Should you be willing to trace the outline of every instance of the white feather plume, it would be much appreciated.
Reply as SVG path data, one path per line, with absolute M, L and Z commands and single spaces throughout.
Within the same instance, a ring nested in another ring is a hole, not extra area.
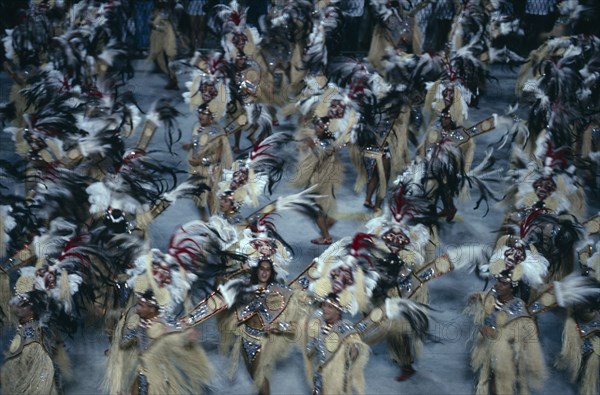
M 600 293 L 600 289 L 595 281 L 589 278 L 582 276 L 577 273 L 573 273 L 559 281 L 555 281 L 554 284 L 555 297 L 559 306 L 564 307 L 572 306 L 578 304 L 585 303 L 590 298 L 597 297 Z

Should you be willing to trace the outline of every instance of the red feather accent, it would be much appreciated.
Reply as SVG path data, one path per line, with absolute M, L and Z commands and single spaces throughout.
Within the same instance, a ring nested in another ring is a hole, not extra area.
M 351 245 L 350 255 L 357 257 L 361 255 L 358 254 L 361 249 L 368 248 L 372 248 L 374 245 L 373 238 L 374 234 L 361 233 L 357 233 L 353 238 Z
M 276 229 L 275 223 L 271 219 L 273 214 L 272 212 L 264 214 L 258 218 L 254 224 L 250 224 L 246 227 L 252 231 L 252 232 L 257 233 L 262 231 L 267 230 L 275 231 Z
M 392 213 L 393 217 L 397 222 L 401 222 L 403 218 L 406 213 L 406 206 L 407 200 L 404 198 L 407 186 L 405 183 L 401 183 L 398 189 L 394 192 L 392 204 L 390 205 L 390 209 Z
M 568 167 L 568 160 L 570 152 L 569 147 L 565 146 L 555 150 L 551 141 L 548 140 L 546 150 L 546 158 L 550 158 L 548 166 L 552 168 L 564 169 Z
M 237 11 L 233 11 L 230 15 L 229 19 L 237 26 L 239 26 L 242 20 L 242 15 Z
M 534 209 L 523 221 L 520 225 L 520 238 L 524 240 L 524 238 L 531 228 L 532 223 L 535 218 L 541 214 L 548 212 L 549 212 L 549 209 L 545 208 L 540 208 L 538 209 Z
M 263 143 L 261 142 L 253 147 L 252 151 L 250 153 L 250 160 L 252 161 L 261 156 L 267 156 L 274 157 L 274 155 L 270 153 L 266 152 L 269 148 L 273 147 L 273 144 L 267 143 Z
M 69 252 L 77 247 L 84 239 L 87 234 L 82 234 L 74 237 L 69 240 L 65 245 L 58 259 L 61 262 L 70 257 L 78 258 L 81 264 L 81 268 L 82 272 L 87 268 L 91 267 L 91 262 L 88 256 L 84 254 L 77 252 Z

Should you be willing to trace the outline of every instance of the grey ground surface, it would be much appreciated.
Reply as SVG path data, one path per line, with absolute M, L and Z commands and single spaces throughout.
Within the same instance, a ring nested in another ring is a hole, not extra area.
M 469 367 L 469 337 L 473 329 L 471 322 L 462 312 L 469 294 L 483 289 L 485 284 L 474 273 L 453 272 L 429 283 L 430 303 L 432 308 L 431 335 L 415 365 L 417 373 L 407 381 L 401 383 L 394 380 L 399 368 L 389 359 L 385 344 L 374 345 L 366 371 L 366 393 L 371 394 L 473 394 L 474 376 Z M 65 394 L 100 394 L 99 385 L 105 366 L 104 350 L 108 347 L 107 339 L 98 328 L 85 327 L 67 344 L 74 369 L 74 379 L 66 385 Z M 485 210 L 473 210 L 474 202 L 461 202 L 456 222 L 441 224 L 440 237 L 443 243 L 440 253 L 449 246 L 466 243 L 483 243 L 492 244 L 496 236 L 494 232 L 502 221 L 503 209 L 492 206 L 487 216 L 483 217 Z M 161 74 L 153 73 L 150 66 L 140 61 L 136 65 L 136 77 L 128 83 L 128 89 L 133 90 L 143 109 L 148 109 L 153 101 L 161 97 L 169 97 L 182 113 L 179 124 L 184 134 L 184 140 L 188 140 L 195 115 L 191 114 L 181 95 L 187 75 L 179 75 L 180 91 L 167 91 L 162 88 L 167 81 Z M 572 394 L 576 392 L 565 374 L 552 368 L 552 364 L 560 349 L 563 311 L 555 311 L 541 316 L 538 322 L 549 375 L 540 394 Z M 254 390 L 242 363 L 232 379 L 228 378 L 229 360 L 218 353 L 218 336 L 214 320 L 202 326 L 201 343 L 211 357 L 219 373 L 214 382 L 214 394 L 251 394 Z M 356 194 L 352 188 L 355 171 L 346 159 L 345 183 L 338 195 L 338 221 L 332 229 L 334 240 L 364 230 L 364 219 L 369 218 L 369 212 L 361 206 L 365 193 Z M 318 235 L 316 227 L 298 215 L 291 214 L 276 219 L 278 230 L 296 250 L 295 260 L 290 273 L 292 277 L 299 272 L 317 255 L 323 250 L 310 244 L 309 240 Z M 474 123 L 494 113 L 503 113 L 514 97 L 515 70 L 495 66 L 490 71 L 497 80 L 489 83 L 478 108 L 471 109 L 467 123 Z M 273 394 L 305 394 L 311 392 L 305 377 L 300 351 L 295 348 L 290 355 L 279 364 L 271 382 L 271 389 Z M 164 249 L 172 232 L 181 224 L 200 217 L 191 200 L 180 200 L 157 218 L 150 228 L 153 247 Z M 476 164 L 483 155 L 487 145 L 498 139 L 498 134 L 490 133 L 477 141 Z M 163 153 L 165 162 L 178 163 L 181 170 L 186 168 L 185 155 L 178 143 L 175 158 Z M 0 150 L 3 158 L 10 158 L 13 147 L 8 134 L 1 133 Z M 283 181 L 275 192 L 275 196 L 296 192 Z M 159 130 L 152 143 L 152 147 L 164 150 L 164 142 Z M 8 94 L 7 75 L 0 73 L 3 101 Z M 294 121 L 280 119 L 283 128 L 295 128 Z M 502 175 L 507 167 L 505 161 L 500 161 L 497 170 Z M 6 347 L 10 332 L 5 332 L 2 338 L 3 351 Z M 137 141 L 136 133 L 128 141 L 130 148 Z M 509 151 L 503 151 L 496 156 L 506 158 Z M 507 188 L 501 185 L 500 191 Z M 349 159 L 346 151 L 344 158 Z

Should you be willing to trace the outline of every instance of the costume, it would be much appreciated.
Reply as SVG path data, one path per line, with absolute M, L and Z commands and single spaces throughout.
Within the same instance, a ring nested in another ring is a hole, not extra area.
M 547 261 L 537 254 L 525 250 L 524 245 L 518 239 L 513 246 L 503 246 L 501 250 L 492 257 L 489 266 L 490 271 L 498 280 L 493 289 L 487 292 L 474 294 L 470 299 L 471 305 L 464 311 L 473 316 L 476 327 L 471 355 L 471 366 L 478 374 L 476 394 L 528 392 L 530 387 L 540 387 L 547 372 L 539 340 L 537 327 L 526 303 L 514 294 L 514 286 L 525 278 L 531 286 L 540 286 L 547 271 Z
M 388 51 L 402 51 L 419 55 L 421 52 L 421 36 L 418 25 L 415 21 L 415 17 L 418 11 L 427 4 L 423 2 L 412 9 L 403 9 L 399 6 L 390 5 L 387 0 L 371 0 L 370 3 L 376 17 L 376 24 L 374 28 L 368 55 L 369 62 L 376 70 L 382 70 L 383 66 L 382 60 Z
M 215 16 L 211 19 L 210 24 L 221 36 L 221 45 L 224 51 L 224 58 L 231 64 L 235 74 L 231 81 L 231 90 L 233 95 L 232 106 L 229 112 L 231 120 L 227 129 L 235 134 L 234 152 L 238 153 L 241 133 L 245 129 L 248 138 L 253 144 L 270 135 L 274 112 L 269 110 L 257 101 L 262 101 L 270 104 L 272 96 L 268 94 L 268 90 L 273 87 L 272 77 L 260 52 L 259 46 L 261 39 L 257 29 L 246 24 L 247 7 L 241 7 L 239 3 L 234 0 L 228 5 L 221 4 L 215 7 Z
M 493 161 L 490 151 L 479 165 L 471 171 L 475 147 L 474 137 L 495 129 L 495 118 L 491 117 L 483 120 L 467 129 L 460 126 L 468 117 L 468 109 L 474 94 L 468 87 L 462 84 L 454 67 L 458 65 L 471 64 L 470 70 L 477 69 L 471 62 L 473 58 L 460 51 L 446 65 L 446 76 L 429 86 L 424 106 L 424 118 L 427 129 L 423 140 L 418 148 L 418 153 L 423 156 L 417 159 L 425 174 L 421 181 L 436 205 L 440 199 L 444 208 L 437 214 L 451 223 L 457 211 L 453 199 L 459 196 L 467 197 L 471 186 L 475 185 L 479 190 L 481 196 L 474 208 L 478 208 L 481 202 L 490 198 L 498 200 L 487 183 L 500 180 L 490 179 L 486 171 L 491 168 Z M 416 174 L 414 168 L 406 173 Z
M 576 382 L 579 386 L 579 393 L 583 395 L 591 395 L 597 393 L 599 389 L 598 377 L 598 373 L 600 369 L 600 312 L 597 310 L 584 310 L 580 309 L 577 314 L 572 314 L 568 317 L 563 330 L 561 351 L 556 366 L 569 372 L 572 382 Z
M 498 243 L 497 248 L 488 263 L 480 268 L 481 272 L 493 275 L 498 280 L 491 291 L 472 295 L 470 299 L 471 305 L 465 311 L 473 316 L 480 330 L 475 333 L 471 362 L 473 369 L 480 373 L 476 392 L 482 394 L 493 392 L 500 393 L 525 392 L 531 387 L 539 386 L 546 374 L 534 316 L 545 312 L 557 306 L 571 307 L 591 298 L 596 298 L 600 291 L 594 281 L 575 273 L 549 284 L 545 283 L 548 272 L 548 261 L 536 251 L 535 247 L 526 245 L 523 240 L 512 237 L 503 237 Z M 530 294 L 529 301 L 525 301 L 516 295 L 517 291 Z M 576 352 L 577 348 L 572 347 L 569 352 L 569 357 L 581 355 Z
M 428 282 L 448 273 L 456 268 L 455 262 L 451 261 L 447 254 L 434 258 L 429 262 L 425 260 L 427 249 L 431 236 L 427 225 L 432 225 L 433 213 L 431 205 L 424 196 L 419 196 L 419 185 L 400 184 L 389 199 L 389 211 L 383 215 L 372 219 L 366 224 L 368 232 L 376 237 L 374 241 L 377 248 L 374 252 L 373 266 L 379 276 L 371 298 L 374 307 L 369 314 L 374 317 L 376 310 L 399 298 L 426 305 L 429 301 L 427 286 Z M 362 337 L 370 344 L 376 342 L 385 336 L 391 358 L 399 365 L 402 371 L 396 380 L 404 381 L 416 372 L 412 365 L 421 353 L 423 333 L 410 327 L 403 319 L 389 320 L 387 332 L 381 329 L 375 330 L 376 325 L 385 326 L 368 317 L 359 326 L 373 326 L 374 333 L 380 331 L 377 336 L 369 334 Z
M 211 52 L 205 55 L 198 53 L 190 60 L 194 68 L 191 74 L 192 80 L 185 83 L 189 91 L 182 94 L 186 103 L 189 103 L 191 111 L 196 111 L 199 105 L 209 104 L 209 108 L 213 114 L 216 121 L 219 122 L 224 118 L 226 111 L 226 107 L 230 100 L 229 82 L 228 78 L 233 77 L 228 72 L 227 64 L 222 55 L 218 53 Z
M 167 89 L 178 89 L 176 75 L 169 64 L 173 60 L 177 54 L 177 44 L 175 31 L 171 19 L 171 13 L 170 6 L 168 1 L 159 1 L 158 6 L 154 13 L 151 23 L 150 45 L 147 60 L 152 61 L 156 61 L 161 71 L 167 75 L 169 79 L 169 83 L 164 87 Z
M 45 394 L 52 395 L 62 393 L 59 370 L 53 363 L 53 348 L 49 343 L 47 328 L 43 328 L 33 320 L 17 327 L 17 332 L 5 357 L 5 361 L 2 367 L 3 394 Z M 25 371 L 26 377 L 21 377 Z
M 8 395 L 34 394 L 54 395 L 63 394 L 63 380 L 70 377 L 70 365 L 60 333 L 74 334 L 74 321 L 72 315 L 71 294 L 77 292 L 81 277 L 75 274 L 67 275 L 69 263 L 58 263 L 52 267 L 41 267 L 37 271 L 30 267 L 21 269 L 21 274 L 15 285 L 15 296 L 11 299 L 9 304 L 19 323 L 16 329 L 16 333 L 5 356 L 0 375 L 2 382 L 2 393 Z
M 204 178 L 208 186 L 212 188 L 212 192 L 198 196 L 194 198 L 195 202 L 199 208 L 207 207 L 211 215 L 217 211 L 216 197 L 218 190 L 218 186 L 222 176 L 223 169 L 228 169 L 232 166 L 233 159 L 231 150 L 227 135 L 222 128 L 211 120 L 209 124 L 204 126 L 199 123 L 195 123 L 192 133 L 192 139 L 188 153 L 189 173 L 194 175 L 198 175 Z M 209 111 L 208 117 L 213 117 L 209 109 L 198 111 Z
M 338 151 L 340 148 L 331 132 L 327 130 L 322 136 L 316 136 L 313 130 L 307 129 L 303 129 L 297 135 L 297 140 L 309 139 L 315 145 L 312 147 L 303 147 L 298 161 L 299 165 L 298 177 L 291 184 L 296 187 L 305 188 L 316 186 L 314 193 L 323 196 L 316 200 L 326 214 L 331 214 L 335 208 L 335 199 L 336 191 L 342 184 L 343 169 L 341 160 Z
M 185 393 L 202 393 L 206 391 L 213 374 L 212 365 L 203 350 L 197 343 L 197 334 L 191 327 L 183 326 L 175 320 L 175 311 L 182 305 L 186 308 L 191 285 L 197 278 L 204 251 L 197 243 L 202 240 L 203 235 L 197 233 L 192 225 L 185 224 L 173 235 L 167 254 L 155 249 L 147 250 L 137 258 L 128 273 L 128 285 L 135 293 L 136 305 L 124 310 L 116 327 L 109 352 L 108 362 L 103 384 L 104 388 L 112 393 L 131 392 L 142 394 Z
M 221 292 L 231 309 L 226 312 L 219 326 L 222 337 L 223 347 L 227 348 L 229 341 L 233 341 L 231 352 L 232 363 L 230 373 L 234 374 L 237 369 L 237 364 L 241 353 L 255 385 L 261 393 L 268 392 L 268 381 L 276 362 L 289 352 L 291 344 L 289 340 L 296 333 L 298 322 L 306 313 L 304 303 L 301 298 L 303 291 L 295 291 L 284 285 L 271 280 L 266 286 L 254 283 L 253 278 L 262 265 L 270 265 L 273 278 L 277 275 L 272 266 L 268 257 L 259 258 L 256 268 L 252 269 L 250 274 L 229 281 L 221 287 Z M 234 333 L 234 339 L 227 338 Z M 237 288 L 240 292 L 231 292 Z
M 164 315 L 150 318 L 141 318 L 130 310 L 123 318 L 118 327 L 110 351 L 104 387 L 112 392 L 130 391 L 142 395 L 172 393 L 204 393 L 213 375 L 213 368 L 205 353 L 185 329 Z M 146 292 L 140 298 L 148 298 L 151 294 Z
M 579 387 L 579 393 L 583 395 L 590 395 L 598 392 L 599 386 L 598 373 L 600 369 L 600 312 L 598 304 L 598 297 L 577 305 L 570 310 L 564 326 L 562 337 L 562 348 L 554 366 L 566 371 L 570 374 L 571 382 L 576 382 Z M 591 245 L 580 254 L 580 260 L 582 275 L 592 278 L 597 282 L 600 278 L 599 272 L 600 266 L 600 255 L 597 244 L 593 255 Z
M 471 367 L 479 373 L 476 394 L 527 392 L 529 387 L 539 387 L 542 383 L 546 373 L 536 325 L 523 300 L 515 297 L 509 302 L 502 304 L 498 302 L 492 291 L 481 294 L 472 309 L 478 328 L 487 327 L 493 328 L 495 335 L 491 337 L 487 337 L 481 333 L 476 332 L 471 357 Z
M 313 385 L 312 394 L 341 394 L 364 393 L 364 368 L 368 360 L 369 348 L 361 339 L 358 333 L 350 322 L 341 319 L 332 324 L 326 323 L 322 317 L 322 311 L 318 310 L 306 321 L 304 332 L 305 356 L 305 367 L 308 379 Z

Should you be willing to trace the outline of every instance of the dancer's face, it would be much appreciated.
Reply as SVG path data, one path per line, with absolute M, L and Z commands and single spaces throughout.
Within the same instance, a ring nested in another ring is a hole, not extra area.
M 271 276 L 272 270 L 271 264 L 269 262 L 265 261 L 261 261 L 258 268 L 258 280 L 260 284 L 262 284 L 266 285 L 268 282 Z
M 136 311 L 137 309 L 137 314 L 143 319 L 150 319 L 156 317 L 158 314 L 158 308 L 155 306 L 149 303 L 144 299 L 140 299 L 137 306 Z
M 507 278 L 501 278 L 497 280 L 497 281 L 493 288 L 493 289 L 495 293 L 498 298 L 505 298 L 509 296 L 513 293 L 511 280 Z
M 233 201 L 227 197 L 221 197 L 219 201 L 219 208 L 221 212 L 226 213 L 233 211 L 234 207 Z
M 323 313 L 323 319 L 326 323 L 331 324 L 332 324 L 338 321 L 341 317 L 341 313 L 337 308 L 337 307 L 330 303 L 326 301 L 322 303 L 321 309 Z
M 334 293 L 339 293 L 345 289 L 349 286 L 353 285 L 353 276 L 352 272 L 349 267 L 345 266 L 341 266 L 332 270 L 331 273 L 332 289 Z
M 556 189 L 556 185 L 551 177 L 542 177 L 534 182 L 533 186 L 536 194 L 537 198 L 542 201 L 551 195 Z
M 21 320 L 28 319 L 33 317 L 33 311 L 31 303 L 27 297 L 17 296 L 10 301 L 10 306 L 12 311 L 17 319 Z
M 213 120 L 212 115 L 212 113 L 208 110 L 206 109 L 199 112 L 198 116 L 200 124 L 203 127 L 211 125 Z

